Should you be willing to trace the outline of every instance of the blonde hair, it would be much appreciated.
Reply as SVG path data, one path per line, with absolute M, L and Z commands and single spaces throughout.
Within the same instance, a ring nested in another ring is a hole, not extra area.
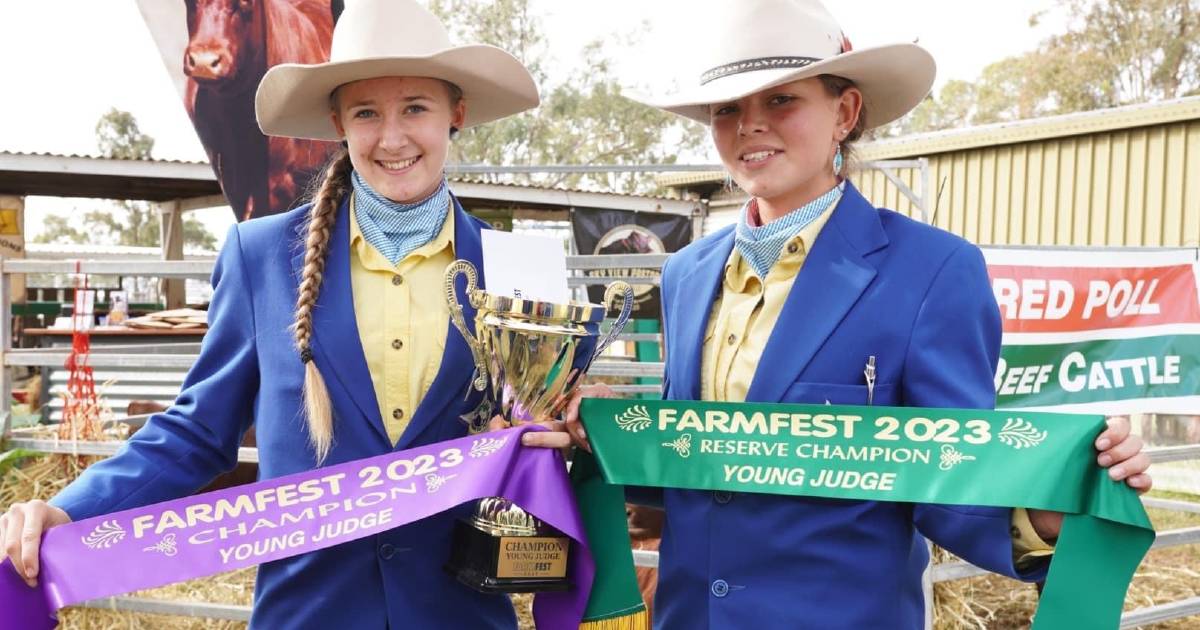
M 348 152 L 344 149 L 331 160 L 315 193 L 309 214 L 304 244 L 305 252 L 292 329 L 296 345 L 305 370 L 303 389 L 304 408 L 310 443 L 314 449 L 318 465 L 323 463 L 332 447 L 333 437 L 333 421 L 331 403 L 326 385 L 313 360 L 311 345 L 313 331 L 312 312 L 319 297 L 330 237 L 340 203 L 349 190 L 349 177 L 352 167 Z
M 309 441 L 315 451 L 317 464 L 322 464 L 331 450 L 334 435 L 331 401 L 323 378 L 313 360 L 311 345 L 312 333 L 312 311 L 319 297 L 330 236 L 340 202 L 349 193 L 352 165 L 347 145 L 344 141 L 342 150 L 333 157 L 325 170 L 324 175 L 312 196 L 313 201 L 309 214 L 304 244 L 305 252 L 292 329 L 296 345 L 305 370 L 303 389 L 304 413 L 309 434 Z M 450 81 L 440 80 L 446 87 L 452 107 L 463 99 L 463 91 Z M 340 115 L 337 88 L 329 96 L 333 114 Z M 451 134 L 458 130 L 451 128 Z

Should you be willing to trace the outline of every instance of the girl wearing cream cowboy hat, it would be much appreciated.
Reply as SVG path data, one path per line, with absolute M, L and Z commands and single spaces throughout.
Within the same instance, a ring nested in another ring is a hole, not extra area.
M 828 11 L 817 0 L 732 0 L 721 2 L 709 23 L 721 25 L 707 67 L 683 92 L 647 103 L 710 125 L 713 141 L 733 180 L 750 196 L 738 223 L 692 244 L 669 258 L 662 275 L 667 399 L 974 408 L 994 406 L 993 372 L 1000 352 L 1001 324 L 980 250 L 960 238 L 868 203 L 845 177 L 844 155 L 864 131 L 903 116 L 928 93 L 936 69 L 929 53 L 910 43 L 854 51 Z M 728 628 L 915 629 L 925 627 L 921 577 L 928 558 L 923 535 L 980 567 L 1029 581 L 1044 577 L 1061 514 L 1009 509 L 796 498 L 761 494 L 667 490 L 645 499 L 666 507 L 654 621 L 658 628 Z M 1125 418 L 1117 418 L 1097 438 L 1098 462 L 1137 490 L 1149 489 L 1148 460 Z M 576 442 L 586 443 L 573 416 L 567 418 Z
M 443 168 L 451 131 L 516 114 L 539 104 L 535 82 L 518 60 L 500 49 L 484 45 L 451 46 L 443 24 L 412 0 L 359 0 L 348 4 L 336 27 L 328 64 L 275 66 L 262 78 L 256 102 L 260 125 L 266 134 L 345 141 L 345 148 L 329 165 L 310 206 L 237 225 L 230 231 L 214 272 L 208 334 L 176 405 L 152 418 L 119 455 L 94 466 L 50 502 L 17 504 L 3 519 L 8 555 L 31 582 L 37 575 L 37 540 L 44 527 L 186 495 L 235 463 L 241 436 L 253 422 L 257 432 L 261 477 L 268 478 L 459 437 L 480 399 L 463 400 L 474 364 L 459 334 L 448 334 L 449 318 L 442 285 L 443 270 L 458 257 L 481 267 L 480 222 L 467 215 L 447 189 Z M 446 513 L 374 536 L 260 566 L 251 627 L 268 629 L 515 628 L 513 608 L 504 595 L 485 595 L 459 585 L 443 571 L 456 513 Z

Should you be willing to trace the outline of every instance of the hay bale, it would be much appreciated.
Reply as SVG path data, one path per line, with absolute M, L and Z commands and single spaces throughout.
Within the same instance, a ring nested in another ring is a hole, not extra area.
M 1035 586 L 996 575 L 987 575 L 967 579 L 936 583 L 934 591 L 934 629 L 941 630 L 977 629 L 990 630 L 1028 627 L 1038 602 Z M 1129 588 L 1124 605 L 1126 611 L 1175 601 L 1200 595 L 1200 548 L 1194 545 L 1152 550 L 1139 567 Z M 1200 525 L 1200 515 L 1149 509 L 1148 513 L 1158 531 Z M 1145 626 L 1157 630 L 1195 628 L 1200 625 L 1194 617 Z M 950 553 L 935 547 L 935 563 L 957 560 Z M 1200 498 L 1192 496 L 1174 497 L 1197 502 Z

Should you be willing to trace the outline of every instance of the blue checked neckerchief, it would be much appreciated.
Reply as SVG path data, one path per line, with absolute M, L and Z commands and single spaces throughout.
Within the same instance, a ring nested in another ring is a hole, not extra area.
M 823 195 L 778 219 L 757 227 L 750 226 L 748 222 L 749 204 L 754 202 L 753 198 L 743 206 L 736 228 L 735 244 L 739 253 L 747 262 L 760 279 L 764 278 L 776 262 L 784 245 L 805 227 L 824 213 L 835 206 L 841 198 L 845 185 L 843 181 Z
M 398 203 L 379 195 L 356 172 L 352 172 L 352 180 L 356 220 L 365 240 L 394 265 L 410 253 L 429 242 L 440 232 L 449 209 L 449 191 L 444 177 L 439 187 L 431 196 L 414 203 Z

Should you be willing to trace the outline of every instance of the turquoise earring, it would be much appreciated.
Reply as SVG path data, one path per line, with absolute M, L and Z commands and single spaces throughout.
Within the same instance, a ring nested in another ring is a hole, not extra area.
M 833 168 L 835 176 L 840 175 L 844 162 L 841 145 L 838 142 L 833 160 Z

